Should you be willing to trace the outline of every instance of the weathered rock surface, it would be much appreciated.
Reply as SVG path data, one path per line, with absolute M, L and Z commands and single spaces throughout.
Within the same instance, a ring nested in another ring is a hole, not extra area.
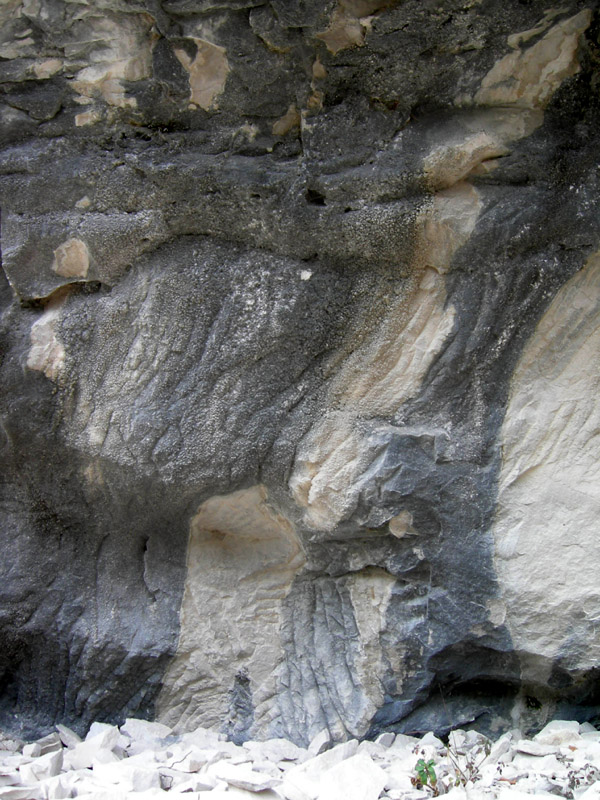
M 92 720 L 121 723 L 129 715 L 159 720 L 180 735 L 191 735 L 187 776 L 208 746 L 197 727 L 213 727 L 236 741 L 283 738 L 319 754 L 329 742 L 474 725 L 484 731 L 540 729 L 553 714 L 591 721 L 598 715 L 598 482 L 600 250 L 599 18 L 594 2 L 569 0 L 557 7 L 514 0 L 335 0 L 288 3 L 277 0 L 80 0 L 9 0 L 0 5 L 1 420 L 0 723 L 11 735 L 35 738 L 62 722 L 83 735 Z M 124 745 L 99 728 L 83 743 L 59 728 L 72 770 L 103 770 L 135 791 L 161 792 L 142 764 L 120 775 Z M 55 797 L 69 790 L 55 772 L 54 744 L 36 756 Z M 377 787 L 366 749 L 351 756 Z M 215 739 L 207 765 L 229 752 L 234 745 Z M 130 762 L 156 743 L 151 732 L 130 751 Z M 210 791 L 222 792 L 224 780 L 212 770 Z

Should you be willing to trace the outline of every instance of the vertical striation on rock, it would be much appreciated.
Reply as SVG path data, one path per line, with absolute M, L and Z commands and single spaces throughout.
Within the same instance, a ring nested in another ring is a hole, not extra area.
M 596 254 L 562 287 L 539 322 L 520 359 L 512 378 L 510 398 L 501 434 L 503 458 L 494 531 L 496 568 L 506 609 L 506 621 L 520 661 L 522 680 L 534 689 L 545 684 L 568 687 L 598 665 L 598 642 L 592 631 L 600 610 L 600 601 L 592 565 L 596 563 L 598 545 L 599 461 L 598 355 L 600 344 L 600 257 Z
M 180 633 L 177 653 L 164 678 L 159 703 L 160 719 L 176 729 L 188 730 L 201 725 L 224 729 L 235 740 L 249 738 L 254 728 L 263 732 L 270 723 L 270 707 L 277 692 L 277 672 L 284 658 L 280 637 L 282 606 L 295 575 L 302 569 L 304 562 L 302 547 L 292 524 L 269 506 L 267 492 L 262 485 L 215 497 L 205 501 L 191 520 L 186 581 L 180 613 Z M 241 700 L 235 690 L 240 681 L 247 684 L 247 696 Z
M 484 730 L 541 725 L 552 712 L 589 719 L 598 714 L 596 561 L 599 225 L 599 18 L 593 3 L 571 0 L 551 10 L 539 2 L 380 0 L 235 0 L 231 2 L 11 0 L 0 5 L 1 397 L 0 726 L 32 736 L 61 721 L 83 730 L 92 719 L 120 722 L 128 715 L 158 717 L 180 732 L 204 724 L 237 740 L 285 735 L 301 745 L 326 728 L 333 739 L 476 725 Z

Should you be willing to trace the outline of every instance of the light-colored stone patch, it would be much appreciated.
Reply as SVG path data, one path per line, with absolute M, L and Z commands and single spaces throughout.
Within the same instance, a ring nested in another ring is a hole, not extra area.
M 61 70 L 63 65 L 62 59 L 52 58 L 54 59 L 47 59 L 36 62 L 33 66 L 32 70 L 36 78 L 42 80 L 49 79 Z
M 523 44 L 535 37 L 539 36 L 545 32 L 550 26 L 555 18 L 565 12 L 562 8 L 550 8 L 545 11 L 542 18 L 533 28 L 510 35 L 507 39 L 507 44 L 514 49 L 518 49 Z
M 443 345 L 454 324 L 454 306 L 444 307 L 446 296 L 443 277 L 438 270 L 443 259 L 433 250 L 428 260 L 433 262 L 421 271 L 411 293 L 396 303 L 377 336 L 348 360 L 347 366 L 334 382 L 332 390 L 338 403 L 347 409 L 353 408 L 362 416 L 387 415 L 397 410 L 400 405 L 416 393 L 428 368 Z M 442 256 L 448 249 L 451 232 L 435 218 L 428 218 L 428 231 L 436 235 L 440 242 Z
M 355 721 L 356 730 L 351 732 L 354 736 L 364 736 L 376 712 L 383 704 L 385 691 L 382 683 L 386 668 L 380 637 L 386 626 L 386 614 L 396 579 L 389 573 L 379 568 L 369 568 L 353 574 L 348 579 L 347 583 L 354 612 L 355 619 L 359 634 L 359 653 L 353 664 L 356 676 L 361 686 L 364 698 L 363 716 Z
M 187 51 L 182 48 L 175 49 L 175 54 L 189 75 L 190 93 L 190 102 L 203 109 L 208 110 L 216 106 L 215 100 L 223 91 L 230 68 L 228 62 L 225 49 L 202 39 L 195 38 L 191 40 L 196 45 L 197 51 L 195 57 L 191 58 Z
M 506 619 L 506 614 L 507 612 L 506 605 L 501 598 L 493 598 L 486 601 L 486 606 L 489 613 L 489 621 L 495 626 L 503 625 Z
M 305 522 L 314 529 L 331 530 L 354 506 L 358 489 L 356 481 L 371 459 L 374 447 L 360 429 L 360 419 L 394 413 L 404 402 L 417 393 L 429 367 L 442 348 L 454 324 L 454 306 L 446 306 L 445 273 L 456 250 L 468 240 L 481 208 L 480 196 L 470 184 L 463 182 L 434 196 L 431 205 L 418 219 L 413 271 L 403 295 L 392 304 L 374 335 L 348 358 L 332 382 L 329 394 L 330 411 L 318 422 L 300 444 L 289 486 L 296 502 L 306 508 Z
M 313 63 L 312 68 L 312 73 L 313 81 L 324 80 L 327 76 L 327 71 L 325 67 L 321 62 L 318 56 Z
M 61 308 L 65 300 L 66 295 L 61 292 L 49 302 L 41 316 L 31 327 L 30 336 L 31 345 L 26 362 L 29 369 L 43 372 L 51 380 L 56 381 L 64 367 L 65 357 L 65 350 L 57 335 L 58 324 L 61 316 Z
M 62 277 L 69 278 L 86 278 L 88 271 L 90 262 L 88 249 L 84 241 L 76 238 L 71 238 L 60 245 L 54 252 L 54 258 L 52 266 L 52 270 Z
M 389 0 L 339 0 L 337 7 L 334 11 L 327 29 L 317 34 L 316 37 L 324 42 L 331 53 L 335 54 L 347 48 L 363 45 L 366 32 L 371 28 L 371 15 L 389 5 Z
M 478 191 L 467 181 L 457 183 L 451 187 L 434 195 L 432 209 L 422 214 L 419 220 L 417 232 L 420 242 L 415 255 L 415 261 L 424 271 L 419 286 L 420 292 L 430 291 L 436 294 L 440 302 L 445 302 L 445 287 L 438 277 L 448 272 L 452 258 L 457 250 L 467 242 L 473 231 L 481 209 L 481 202 Z M 422 366 L 419 371 L 421 378 L 431 362 L 431 357 L 427 356 L 427 364 Z M 438 311 L 438 317 L 444 336 L 448 329 Z M 432 337 L 435 341 L 435 335 L 432 330 Z M 444 318 L 450 313 L 445 311 Z
M 353 507 L 355 500 L 350 488 L 369 462 L 370 449 L 364 445 L 362 434 L 355 427 L 356 415 L 342 411 L 328 411 L 312 429 L 299 446 L 293 472 L 290 478 L 289 487 L 297 504 L 306 509 L 304 520 L 310 527 L 320 530 L 330 530 Z
M 600 254 L 596 254 L 557 294 L 526 347 L 513 376 L 510 398 L 501 435 L 503 457 L 496 519 L 493 528 L 496 550 L 495 563 L 506 609 L 506 622 L 513 638 L 514 650 L 522 653 L 524 678 L 532 680 L 543 677 L 538 673 L 545 658 L 548 670 L 556 656 L 565 656 L 571 668 L 590 668 L 600 660 L 600 590 L 596 573 L 600 562 L 600 339 Z
M 75 123 L 76 127 L 82 127 L 88 125 L 95 124 L 101 120 L 102 116 L 100 112 L 96 110 L 92 110 L 94 111 L 83 112 L 75 116 Z
M 476 110 L 463 114 L 455 121 L 460 127 L 452 133 L 443 128 L 438 130 L 430 151 L 424 160 L 423 169 L 428 185 L 432 190 L 437 191 L 448 188 L 472 175 L 488 171 L 497 165 L 497 159 L 511 152 L 508 146 L 511 142 L 529 135 L 543 123 L 543 112 L 539 110 L 514 108 L 494 108 Z
M 295 576 L 305 563 L 304 555 L 292 524 L 269 505 L 265 487 L 255 486 L 228 495 L 212 497 L 201 505 L 190 524 L 187 575 L 180 614 L 180 636 L 177 653 L 166 674 L 158 703 L 159 719 L 179 731 L 192 730 L 199 726 L 220 727 L 227 717 L 229 694 L 234 685 L 236 672 L 245 671 L 249 679 L 255 711 L 255 723 L 258 729 L 268 724 L 272 698 L 276 695 L 277 669 L 284 656 L 280 643 L 281 606 Z
M 127 97 L 123 81 L 138 81 L 150 77 L 152 73 L 152 48 L 154 41 L 151 32 L 153 21 L 149 15 L 130 13 L 117 16 L 105 15 L 84 15 L 85 21 L 89 28 L 85 34 L 81 34 L 83 39 L 96 44 L 89 57 L 90 65 L 78 71 L 72 83 L 75 92 L 84 97 L 93 98 L 101 96 L 108 105 L 123 108 L 136 106 L 135 98 Z
M 499 60 L 484 78 L 474 100 L 478 105 L 514 105 L 533 108 L 544 108 L 563 81 L 578 72 L 580 67 L 577 57 L 579 38 L 591 22 L 591 9 L 585 9 L 574 16 L 563 20 L 552 26 L 542 38 L 531 46 L 514 50 Z M 532 31 L 510 36 L 509 45 L 515 46 L 528 39 Z
M 256 124 L 245 123 L 239 128 L 237 132 L 239 136 L 243 137 L 249 142 L 253 142 L 256 138 L 260 132 L 259 128 Z
M 407 510 L 403 510 L 389 521 L 388 526 L 390 533 L 397 538 L 402 538 L 406 536 L 411 536 L 418 535 L 418 533 L 413 526 L 413 515 Z
M 481 131 L 469 135 L 454 146 L 451 142 L 434 149 L 425 160 L 424 167 L 425 174 L 436 189 L 446 188 L 451 186 L 468 175 L 484 161 L 506 155 L 509 151 L 503 144 L 485 131 Z
M 276 136 L 283 136 L 292 130 L 299 129 L 301 121 L 301 117 L 294 103 L 288 107 L 287 112 L 274 123 L 272 127 L 272 133 Z
M 352 47 L 362 46 L 364 39 L 364 29 L 359 20 L 340 6 L 335 11 L 326 30 L 317 34 L 317 37 L 326 43 L 327 48 L 331 53 L 336 54 L 342 50 Z

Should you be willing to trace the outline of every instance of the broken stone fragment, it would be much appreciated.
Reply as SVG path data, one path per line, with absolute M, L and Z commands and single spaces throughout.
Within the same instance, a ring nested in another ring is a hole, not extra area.
M 20 768 L 21 777 L 24 784 L 31 784 L 58 775 L 63 767 L 63 750 L 56 752 L 51 752 L 34 759 L 30 763 L 22 764 Z
M 94 779 L 101 784 L 115 785 L 126 791 L 135 792 L 140 792 L 153 789 L 161 789 L 160 775 L 157 769 L 147 762 L 137 762 L 131 763 L 131 759 L 126 759 L 117 763 L 103 764 L 96 764 L 93 771 Z
M 28 786 L 24 787 L 0 787 L 0 800 L 45 800 L 43 787 L 39 786 Z
M 76 745 L 71 749 L 67 750 L 64 757 L 67 768 L 75 770 L 82 769 L 91 768 L 94 760 L 101 751 L 111 750 L 117 745 L 120 736 L 118 728 L 111 726 L 105 726 L 100 733 Z
M 48 753 L 62 751 L 62 743 L 59 734 L 55 732 L 53 732 L 42 738 L 37 740 L 36 742 L 40 747 L 40 755 L 44 755 Z
M 123 725 L 120 726 L 120 732 L 135 742 L 140 742 L 155 743 L 165 738 L 173 733 L 172 729 L 168 726 L 158 722 L 132 718 L 128 718 Z
M 57 248 L 54 252 L 54 260 L 52 266 L 53 271 L 62 277 L 71 278 L 86 278 L 89 267 L 89 253 L 86 244 L 81 240 L 73 238 L 66 241 Z
M 56 728 L 61 740 L 62 744 L 69 749 L 73 748 L 82 741 L 80 736 L 65 725 L 57 724 Z
M 266 759 L 273 762 L 288 761 L 296 761 L 301 762 L 307 758 L 310 754 L 306 749 L 299 747 L 293 743 L 285 739 L 268 739 L 270 740 L 256 742 L 251 740 L 244 743 L 244 747 L 249 751 L 253 759 Z
M 339 744 L 329 750 L 309 759 L 302 764 L 294 767 L 285 773 L 281 789 L 285 793 L 289 791 L 303 795 L 314 800 L 318 797 L 321 777 L 331 768 L 356 754 L 358 747 L 358 740 L 350 740 L 347 742 Z
M 323 729 L 313 737 L 309 744 L 307 750 L 310 757 L 319 755 L 331 747 L 332 741 L 329 731 L 327 729 Z
M 547 746 L 578 745 L 582 742 L 582 738 L 580 734 L 580 725 L 575 721 L 552 720 L 539 733 L 535 735 L 534 741 L 542 745 Z
M 377 800 L 387 781 L 387 777 L 384 771 L 372 761 L 370 757 L 364 753 L 357 754 L 330 769 L 321 777 L 319 789 L 318 800 Z
M 226 762 L 222 762 L 211 767 L 210 774 L 217 778 L 226 782 L 231 786 L 253 792 L 259 792 L 276 787 L 281 783 L 280 779 L 255 771 L 248 766 L 231 764 Z

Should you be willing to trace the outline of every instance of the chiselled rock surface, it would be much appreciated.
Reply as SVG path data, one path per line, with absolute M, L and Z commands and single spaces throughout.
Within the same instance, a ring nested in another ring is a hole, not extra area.
M 494 527 L 497 569 L 502 589 L 504 612 L 514 645 L 523 653 L 523 679 L 534 680 L 545 673 L 550 684 L 564 682 L 569 673 L 583 672 L 597 666 L 599 641 L 590 632 L 589 625 L 600 616 L 600 599 L 593 571 L 587 568 L 599 558 L 596 525 L 588 523 L 596 517 L 600 501 L 600 409 L 599 404 L 600 376 L 597 356 L 600 351 L 600 256 L 596 254 L 560 289 L 527 344 L 512 378 L 510 401 L 502 431 L 503 465 L 500 477 L 497 515 Z
M 1 398 L 0 724 L 14 736 L 37 737 L 60 723 L 85 732 L 91 720 L 121 723 L 128 715 L 156 719 L 180 735 L 205 725 L 235 740 L 282 738 L 319 751 L 328 742 L 477 725 L 481 731 L 540 728 L 552 714 L 594 720 L 600 709 L 595 683 L 598 666 L 598 383 L 600 253 L 600 21 L 594 2 L 569 0 L 557 7 L 515 0 L 305 0 L 197 0 L 9 0 L 0 5 Z M 161 791 L 143 769 L 115 766 L 121 746 L 76 741 L 73 750 L 137 791 Z M 189 791 L 222 791 L 225 778 L 209 770 Z M 357 772 L 366 770 L 367 750 L 352 755 Z

